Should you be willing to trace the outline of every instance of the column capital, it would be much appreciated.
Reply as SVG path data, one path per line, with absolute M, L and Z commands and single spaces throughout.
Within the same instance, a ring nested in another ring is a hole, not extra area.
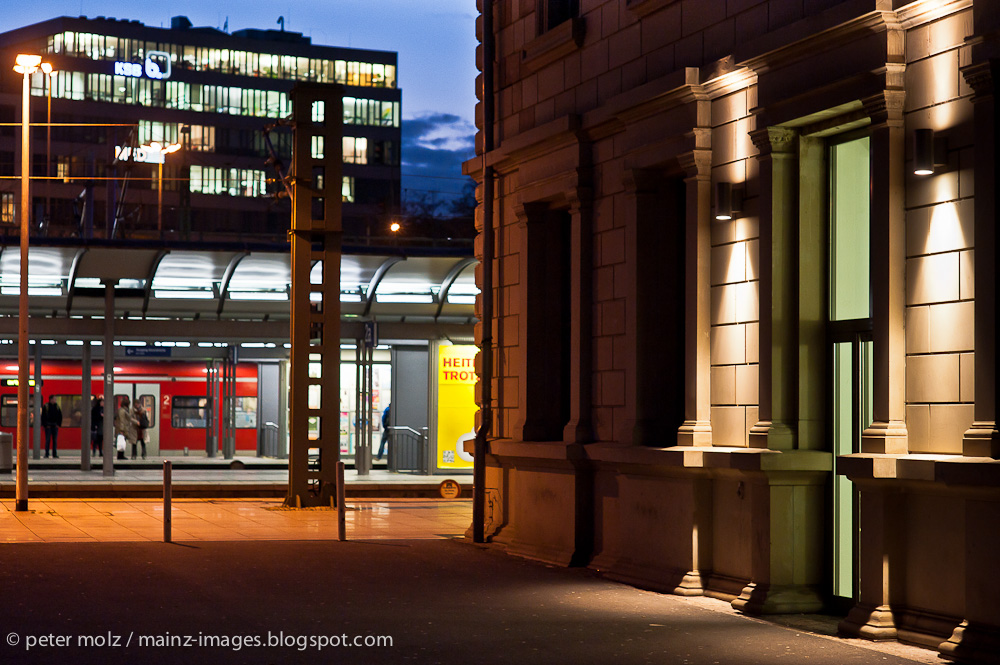
M 776 126 L 750 131 L 750 136 L 761 157 L 775 153 L 792 154 L 797 150 L 798 140 L 798 132 L 790 128 Z
M 518 220 L 519 224 L 525 225 L 530 221 L 536 220 L 550 209 L 548 203 L 534 202 L 525 203 L 520 201 L 512 206 L 514 213 Z
M 711 170 L 712 154 L 710 149 L 696 149 L 689 152 L 683 153 L 677 156 L 678 163 L 683 171 L 685 180 L 698 179 L 711 180 Z
M 905 94 L 904 90 L 888 89 L 862 101 L 864 113 L 871 119 L 873 125 L 885 124 L 903 126 L 903 113 L 905 101 Z
M 626 194 L 633 195 L 640 193 L 651 193 L 656 191 L 662 183 L 663 179 L 660 172 L 652 169 L 636 168 L 625 170 L 622 181 L 626 191 Z
M 997 61 L 990 60 L 969 65 L 960 68 L 960 71 L 966 82 L 974 91 L 972 102 L 975 103 L 993 97 L 995 91 L 994 78 L 994 70 L 998 65 Z

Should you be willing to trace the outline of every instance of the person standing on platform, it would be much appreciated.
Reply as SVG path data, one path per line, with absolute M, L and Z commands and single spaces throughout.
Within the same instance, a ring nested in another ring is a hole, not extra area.
M 380 444 L 376 458 L 376 460 L 381 460 L 385 451 L 389 438 L 389 428 L 391 408 L 391 402 L 384 410 L 381 418 L 382 430 Z
M 124 436 L 127 448 L 130 444 L 134 451 L 137 439 L 137 430 L 138 420 L 132 415 L 130 407 L 130 399 L 126 396 L 122 396 L 121 404 L 116 415 L 114 424 L 116 437 L 116 448 L 117 446 L 117 435 Z M 125 454 L 124 450 L 118 450 L 117 459 L 125 459 Z
M 102 395 L 94 399 L 91 411 L 91 424 L 92 428 L 91 437 L 91 444 L 92 454 L 99 456 L 103 456 L 103 431 L 104 409 L 104 399 Z
M 146 460 L 146 431 L 149 426 L 149 421 L 144 408 L 140 402 L 136 401 L 133 407 L 133 416 L 137 423 L 136 430 L 136 436 L 137 442 L 141 444 L 142 455 L 142 459 Z M 136 443 L 133 441 L 131 458 L 136 460 Z
M 58 458 L 57 449 L 57 444 L 58 432 L 62 422 L 62 413 L 60 408 L 56 402 L 54 395 L 50 395 L 49 402 L 42 408 L 41 421 L 45 435 L 45 458 L 49 458 L 51 445 L 52 458 Z

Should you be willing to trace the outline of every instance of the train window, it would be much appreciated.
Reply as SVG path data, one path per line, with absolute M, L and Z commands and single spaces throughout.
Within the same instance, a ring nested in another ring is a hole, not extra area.
M 55 395 L 55 400 L 62 414 L 62 418 L 61 427 L 81 427 L 82 411 L 81 405 L 82 400 L 80 395 Z
M 157 409 L 156 410 L 157 401 L 155 396 L 151 394 L 138 395 L 137 401 L 141 404 L 144 409 L 149 422 L 148 428 L 152 428 L 156 427 L 156 423 Z
M 208 411 L 210 403 L 208 397 L 197 397 L 175 396 L 172 401 L 171 424 L 173 428 L 206 428 L 207 424 Z
M 17 395 L 4 395 L 0 401 L 0 426 L 7 427 L 17 427 Z M 33 423 L 34 419 L 34 398 L 33 394 L 29 396 L 29 422 Z
M 255 429 L 257 426 L 257 397 L 235 397 L 235 428 L 240 429 Z

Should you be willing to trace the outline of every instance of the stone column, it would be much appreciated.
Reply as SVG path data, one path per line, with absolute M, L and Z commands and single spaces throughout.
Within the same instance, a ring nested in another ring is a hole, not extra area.
M 974 173 L 976 194 L 974 203 L 975 289 L 975 393 L 974 422 L 964 435 L 963 450 L 964 456 L 1000 458 L 1000 433 L 997 426 L 997 358 L 996 339 L 1000 324 L 997 315 L 997 233 L 997 191 L 1000 186 L 1000 173 L 996 165 L 1000 119 L 1000 108 L 995 101 L 994 82 L 999 74 L 1000 62 L 989 60 L 963 68 L 962 72 L 967 82 L 975 90 L 973 101 L 976 142 Z
M 862 433 L 861 452 L 872 453 L 903 454 L 908 451 L 905 418 L 905 288 L 905 231 L 904 136 L 903 105 L 905 94 L 901 89 L 888 89 L 882 93 L 864 101 L 865 112 L 871 117 L 870 148 L 870 224 L 872 316 L 873 332 L 873 423 Z
M 577 188 L 570 204 L 570 282 L 569 286 L 570 304 L 570 323 L 569 374 L 568 378 L 570 395 L 570 417 L 563 430 L 563 440 L 567 442 L 585 443 L 593 440 L 593 434 L 591 417 L 593 340 L 593 250 L 594 240 L 592 230 L 592 192 L 588 189 Z
M 708 446 L 712 445 L 710 378 L 711 251 L 711 150 L 697 149 L 677 157 L 685 174 L 685 248 L 685 397 L 684 420 L 678 432 L 678 445 L 697 446 Z
M 759 152 L 761 193 L 760 210 L 760 287 L 758 423 L 750 430 L 750 447 L 791 450 L 795 448 L 798 413 L 798 238 L 797 191 L 798 185 L 797 132 L 785 128 L 771 127 L 752 132 L 751 136 Z

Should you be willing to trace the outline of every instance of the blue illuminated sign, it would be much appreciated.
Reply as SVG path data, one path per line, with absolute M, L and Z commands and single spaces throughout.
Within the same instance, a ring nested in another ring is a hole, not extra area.
M 160 80 L 169 78 L 171 73 L 171 62 L 169 53 L 159 51 L 148 51 L 143 64 L 130 62 L 114 62 L 114 75 L 141 78 L 144 74 L 151 79 Z

